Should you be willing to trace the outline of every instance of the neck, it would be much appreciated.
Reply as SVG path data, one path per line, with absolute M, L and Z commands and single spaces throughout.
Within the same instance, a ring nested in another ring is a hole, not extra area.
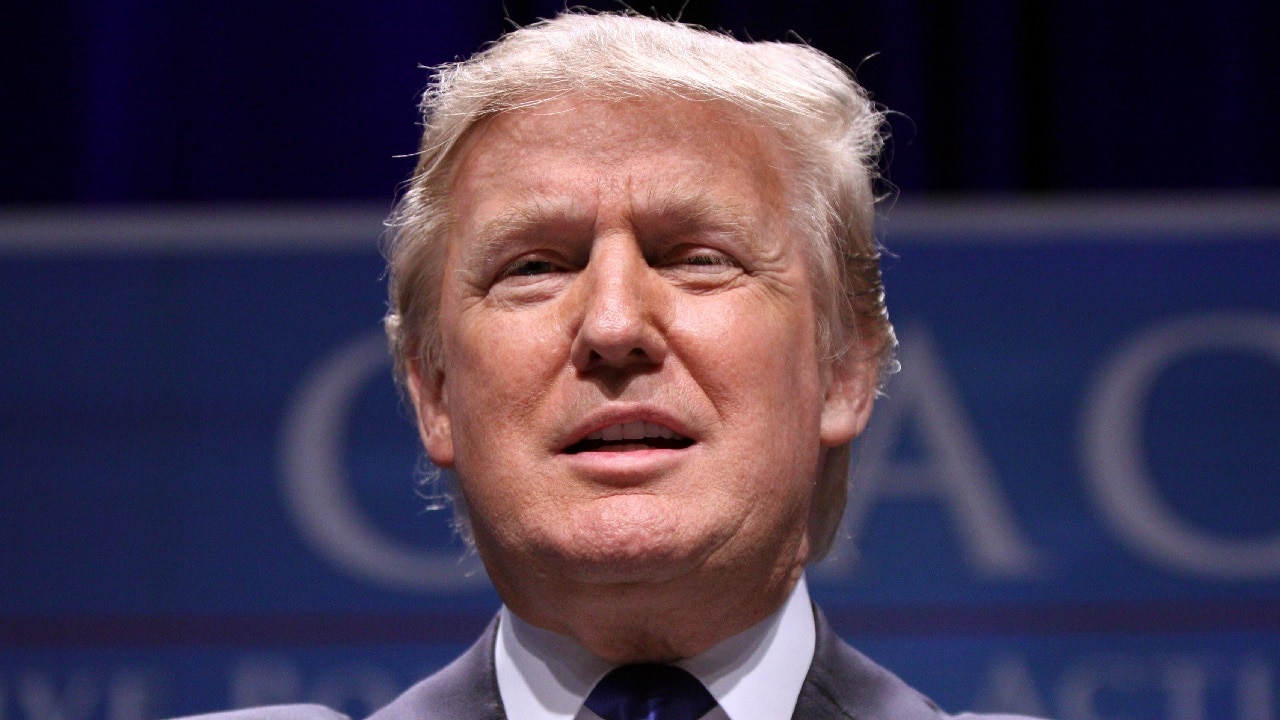
M 593 654 L 615 664 L 646 662 L 672 662 L 700 654 L 722 640 L 742 632 L 768 617 L 782 606 L 803 573 L 801 564 L 776 570 L 765 578 L 679 578 L 656 584 L 650 583 L 557 583 L 558 589 L 532 593 L 526 586 L 519 593 L 495 577 L 495 585 L 509 609 L 530 625 L 571 637 Z M 552 598 L 551 602 L 539 603 L 530 598 Z

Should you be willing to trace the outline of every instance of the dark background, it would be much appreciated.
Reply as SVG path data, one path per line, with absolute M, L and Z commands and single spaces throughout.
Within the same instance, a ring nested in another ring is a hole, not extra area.
M 221 0 L 49 0 L 8 5 L 0 23 L 0 153 L 0 204 L 28 204 L 388 199 L 409 171 L 417 134 L 415 104 L 429 74 L 419 67 L 464 57 L 514 24 L 552 15 L 564 5 L 548 1 L 464 2 L 433 0 Z M 745 2 L 687 0 L 682 19 L 757 39 L 802 38 L 852 66 L 878 101 L 895 111 L 889 176 L 909 197 L 932 193 L 1255 189 L 1280 186 L 1280 81 L 1280 4 L 1270 0 L 902 0 Z M 681 2 L 636 2 L 637 10 L 669 16 L 681 13 Z M 618 8 L 615 2 L 590 2 L 593 8 Z

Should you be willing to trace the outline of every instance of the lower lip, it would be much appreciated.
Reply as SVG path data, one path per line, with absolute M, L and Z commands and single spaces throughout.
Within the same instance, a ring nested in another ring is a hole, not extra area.
M 697 445 L 680 449 L 666 449 L 652 448 L 618 451 L 590 451 L 567 454 L 560 455 L 572 468 L 599 480 L 612 483 L 628 483 L 645 481 L 672 469 L 689 455 Z

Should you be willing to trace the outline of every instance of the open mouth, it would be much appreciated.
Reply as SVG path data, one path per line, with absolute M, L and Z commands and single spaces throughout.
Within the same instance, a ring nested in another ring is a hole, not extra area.
M 670 429 L 656 423 L 637 421 L 612 425 L 593 432 L 563 450 L 568 454 L 575 454 L 585 452 L 623 452 L 656 449 L 683 449 L 693 445 L 693 440 L 677 433 Z

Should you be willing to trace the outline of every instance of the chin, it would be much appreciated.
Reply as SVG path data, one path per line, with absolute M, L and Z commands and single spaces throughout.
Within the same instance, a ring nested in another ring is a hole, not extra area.
M 548 553 L 566 573 L 581 581 L 596 584 L 660 583 L 677 578 L 702 564 L 730 534 L 716 532 L 714 523 L 705 517 L 691 516 L 668 500 L 649 495 L 630 495 L 597 500 L 573 513 L 568 523 L 555 534 L 555 540 Z

